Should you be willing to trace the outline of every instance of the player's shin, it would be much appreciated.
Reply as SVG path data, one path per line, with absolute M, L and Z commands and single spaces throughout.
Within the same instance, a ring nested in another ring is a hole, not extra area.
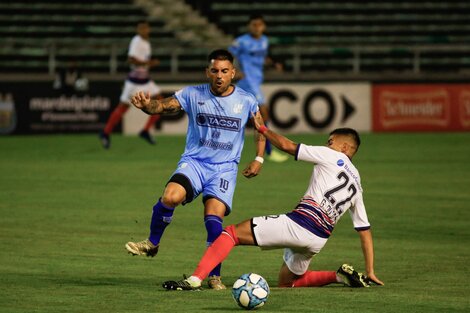
M 111 134 L 116 124 L 121 120 L 123 115 L 128 111 L 129 107 L 124 105 L 118 105 L 113 111 L 111 115 L 108 120 L 104 130 L 104 133 L 108 135 Z
M 156 122 L 160 119 L 160 115 L 152 115 L 148 118 L 143 130 L 146 131 L 150 131 L 151 127 L 153 127 Z
M 336 276 L 336 272 L 332 271 L 308 271 L 293 282 L 292 287 L 318 287 L 326 285 L 337 282 Z
M 149 239 L 154 245 L 158 245 L 165 229 L 169 224 L 171 222 L 174 211 L 174 208 L 168 207 L 164 205 L 160 198 L 157 204 L 153 207 L 153 211 L 152 218 L 150 228 L 150 234 Z
M 205 225 L 207 232 L 207 245 L 208 247 L 212 245 L 212 244 L 222 232 L 223 228 L 222 224 L 223 222 L 222 218 L 216 215 L 206 215 L 204 219 Z M 221 268 L 221 264 L 218 264 L 209 274 L 209 276 L 220 276 Z
M 202 280 L 206 278 L 211 270 L 218 264 L 222 262 L 229 254 L 233 247 L 239 244 L 238 238 L 235 232 L 235 225 L 229 225 L 221 234 L 205 252 L 192 276 L 194 276 Z

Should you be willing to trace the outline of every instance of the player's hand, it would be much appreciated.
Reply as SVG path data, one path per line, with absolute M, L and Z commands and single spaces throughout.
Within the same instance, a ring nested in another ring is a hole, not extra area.
M 255 160 L 253 160 L 243 171 L 242 173 L 245 177 L 250 178 L 252 178 L 258 175 L 261 169 L 262 165 L 261 163 Z
M 131 102 L 136 108 L 140 109 L 145 111 L 145 110 L 150 104 L 151 99 L 150 96 L 150 92 L 145 93 L 141 91 L 139 92 L 138 92 L 132 97 Z
M 372 283 L 377 285 L 381 285 L 381 286 L 385 284 L 374 275 L 376 274 L 369 274 L 366 278 L 366 283 L 367 281 L 370 285 Z

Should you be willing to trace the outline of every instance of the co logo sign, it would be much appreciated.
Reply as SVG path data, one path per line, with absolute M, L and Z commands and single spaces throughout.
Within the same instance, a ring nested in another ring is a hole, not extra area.
M 277 127 L 283 129 L 288 129 L 292 128 L 299 123 L 301 118 L 304 119 L 305 123 L 310 127 L 317 130 L 321 130 L 330 127 L 337 117 L 338 111 L 342 111 L 341 124 L 343 124 L 353 115 L 356 110 L 350 101 L 343 95 L 340 96 L 340 103 L 337 103 L 330 91 L 322 89 L 315 89 L 307 93 L 300 98 L 293 92 L 287 89 L 279 89 L 272 94 L 268 103 L 270 111 L 271 122 Z M 312 114 L 316 106 L 322 106 L 325 112 L 320 116 L 315 116 Z M 286 103 L 295 106 L 302 106 L 300 107 L 294 107 L 290 110 L 281 110 L 280 105 L 286 105 Z M 281 114 L 280 111 L 289 111 L 289 114 Z M 341 104 L 342 110 L 337 109 Z

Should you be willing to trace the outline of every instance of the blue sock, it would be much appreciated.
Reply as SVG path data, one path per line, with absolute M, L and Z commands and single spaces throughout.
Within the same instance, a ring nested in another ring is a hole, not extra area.
M 272 151 L 272 147 L 270 141 L 266 139 L 265 146 L 265 151 L 267 155 L 270 155 Z M 265 125 L 268 126 L 268 123 L 266 122 L 265 121 Z
M 267 155 L 270 155 L 272 151 L 272 147 L 270 141 L 266 139 L 265 146 L 265 150 Z
M 149 240 L 155 245 L 159 244 L 162 236 L 165 229 L 171 221 L 174 212 L 174 208 L 167 207 L 161 202 L 161 198 L 153 208 L 153 211 L 150 228 L 150 233 Z
M 207 232 L 207 246 L 210 246 L 217 238 L 221 233 L 223 229 L 223 221 L 219 216 L 213 215 L 206 215 L 204 218 L 205 225 Z M 221 268 L 222 263 L 219 263 L 209 274 L 209 276 L 214 276 L 212 275 L 220 276 Z

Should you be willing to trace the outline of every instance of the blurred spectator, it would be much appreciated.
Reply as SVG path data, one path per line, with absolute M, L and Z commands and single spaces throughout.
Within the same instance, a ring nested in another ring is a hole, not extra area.
M 56 76 L 53 85 L 54 89 L 58 90 L 62 93 L 68 95 L 73 94 L 77 92 L 84 92 L 88 90 L 88 79 L 84 77 L 82 72 L 79 68 L 77 62 L 71 62 L 65 67 L 59 67 L 56 72 Z

